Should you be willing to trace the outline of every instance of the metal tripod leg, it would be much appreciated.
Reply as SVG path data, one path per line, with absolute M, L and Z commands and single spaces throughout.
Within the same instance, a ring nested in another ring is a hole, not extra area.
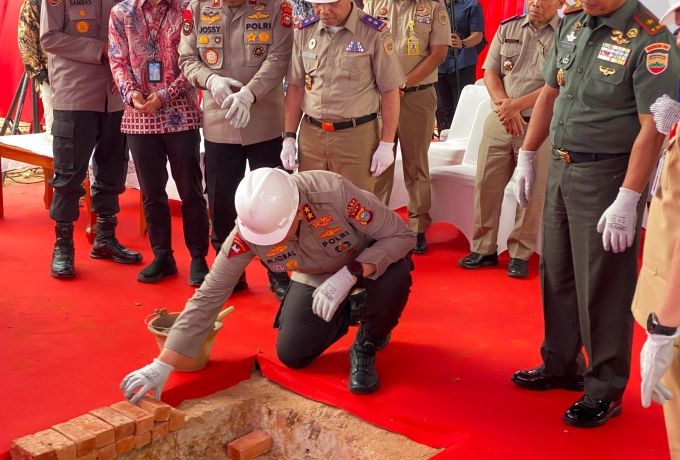
M 14 135 L 18 132 L 19 122 L 26 94 L 28 83 L 30 80 L 26 71 L 24 72 L 7 114 L 0 132 L 0 136 L 5 135 L 6 131 L 10 126 L 11 122 L 11 134 Z M 12 116 L 18 103 L 19 106 L 15 117 L 13 120 Z

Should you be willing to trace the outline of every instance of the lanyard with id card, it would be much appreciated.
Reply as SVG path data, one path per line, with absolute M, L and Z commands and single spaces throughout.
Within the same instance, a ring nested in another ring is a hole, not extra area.
M 169 8 L 171 7 L 167 6 L 157 31 L 156 35 L 152 40 L 152 35 L 146 18 L 146 14 L 142 11 L 142 15 L 144 19 L 149 36 L 149 42 L 154 50 L 153 58 L 149 61 L 147 61 L 147 83 L 161 83 L 163 80 L 163 68 L 162 61 L 156 60 L 156 51 L 158 48 L 157 41 L 168 13 Z
M 415 35 L 414 28 L 415 23 L 412 19 L 408 24 L 410 31 L 410 36 L 407 40 L 407 52 L 409 56 L 415 56 L 419 55 L 419 46 L 418 39 Z

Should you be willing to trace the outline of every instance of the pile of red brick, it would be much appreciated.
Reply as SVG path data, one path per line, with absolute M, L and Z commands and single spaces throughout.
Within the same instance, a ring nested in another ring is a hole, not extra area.
M 135 406 L 125 401 L 90 411 L 89 413 L 43 431 L 14 440 L 10 450 L 13 460 L 110 460 L 135 448 L 140 448 L 165 436 L 170 432 L 182 429 L 185 423 L 185 414 L 162 402 L 145 395 Z

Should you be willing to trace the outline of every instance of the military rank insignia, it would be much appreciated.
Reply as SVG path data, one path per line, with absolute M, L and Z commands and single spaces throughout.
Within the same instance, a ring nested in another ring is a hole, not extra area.
M 666 27 L 659 24 L 658 19 L 651 14 L 647 12 L 642 12 L 635 16 L 634 19 L 639 24 L 651 35 L 654 35 L 666 28 Z
M 183 13 L 183 25 L 182 29 L 184 35 L 188 35 L 192 32 L 193 28 L 193 16 L 191 11 L 186 9 Z
M 305 204 L 302 209 L 306 220 L 308 223 L 316 219 L 316 217 L 310 205 L 309 204 Z
M 379 31 L 382 31 L 387 25 L 386 23 L 370 15 L 366 14 L 365 14 L 361 16 L 361 21 L 367 24 L 375 29 Z
M 243 240 L 239 233 L 236 233 L 233 240 L 227 257 L 230 258 L 249 252 L 251 250 L 247 243 Z
M 665 43 L 655 43 L 645 47 L 645 52 L 647 53 L 646 66 L 649 72 L 655 75 L 662 73 L 668 67 L 669 51 L 671 46 Z
M 317 228 L 324 227 L 333 221 L 332 216 L 328 215 L 328 216 L 321 217 L 318 221 L 312 223 L 313 228 Z

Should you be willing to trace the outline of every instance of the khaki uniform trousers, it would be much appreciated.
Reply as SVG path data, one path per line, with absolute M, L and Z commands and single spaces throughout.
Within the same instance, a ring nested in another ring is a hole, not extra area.
M 401 147 L 404 179 L 409 198 L 409 202 L 407 208 L 411 230 L 417 233 L 424 233 L 432 222 L 429 212 L 431 205 L 431 184 L 429 172 L 428 151 L 432 137 L 437 105 L 437 98 L 434 86 L 423 90 L 405 93 L 401 100 L 400 107 L 400 113 L 395 144 L 395 157 L 397 140 Z M 394 163 L 376 179 L 375 195 L 388 207 L 393 187 L 394 175 Z
M 299 151 L 299 172 L 313 170 L 325 170 L 340 174 L 359 188 L 374 193 L 375 178 L 370 173 L 372 157 L 380 142 L 379 124 L 377 119 L 359 126 L 336 131 L 326 131 L 310 123 L 305 115 L 301 123 L 298 145 Z
M 680 234 L 680 181 L 680 144 L 676 135 L 669 145 L 659 185 L 651 206 L 647 226 L 642 266 L 632 306 L 633 313 L 638 323 L 646 328 L 648 314 L 656 310 L 664 294 L 669 274 L 672 256 Z M 673 392 L 675 397 L 663 405 L 671 456 L 673 460 L 680 460 L 680 339 L 676 339 L 674 359 L 669 370 L 660 381 Z
M 525 135 L 514 137 L 507 133 L 495 112 L 491 112 L 485 122 L 483 135 L 478 154 L 474 199 L 473 251 L 482 255 L 488 255 L 496 252 L 500 218 L 505 189 L 511 179 Z M 528 260 L 535 250 L 539 230 L 541 225 L 549 164 L 551 155 L 551 146 L 549 138 L 540 146 L 534 164 L 536 175 L 531 196 L 525 209 L 517 205 L 514 228 L 508 240 L 508 249 L 510 257 Z M 524 128 L 525 134 L 530 126 L 526 124 Z

